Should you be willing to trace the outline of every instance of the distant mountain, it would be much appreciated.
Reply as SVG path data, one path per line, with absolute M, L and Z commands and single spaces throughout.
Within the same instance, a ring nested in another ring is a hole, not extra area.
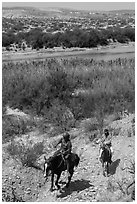
M 3 7 L 2 10 L 2 17 L 36 17 L 40 18 L 47 17 L 61 17 L 65 18 L 76 17 L 91 17 L 93 13 L 99 15 L 104 13 L 109 14 L 114 14 L 119 13 L 117 14 L 124 13 L 133 14 L 136 12 L 133 10 L 123 10 L 105 11 L 93 11 L 77 10 L 62 8 L 42 8 L 24 7 Z

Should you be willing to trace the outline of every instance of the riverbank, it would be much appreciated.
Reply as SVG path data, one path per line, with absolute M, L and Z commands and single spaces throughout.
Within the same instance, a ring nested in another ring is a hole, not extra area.
M 109 59 L 109 55 L 112 55 L 113 59 L 114 57 L 123 56 L 128 57 L 127 55 L 129 55 L 129 57 L 133 57 L 135 56 L 135 43 L 130 43 L 126 44 L 114 43 L 116 44 L 111 44 L 108 46 L 102 46 L 95 48 L 69 48 L 63 49 L 59 48 L 47 49 L 43 49 L 38 51 L 34 50 L 34 51 L 29 49 L 25 51 L 11 52 L 13 51 L 6 51 L 2 53 L 2 62 L 29 60 L 40 60 L 48 58 L 59 58 L 79 56 L 80 57 L 88 57 L 95 58 L 95 57 L 103 59 L 102 58 L 101 56 L 108 56 L 108 60 Z

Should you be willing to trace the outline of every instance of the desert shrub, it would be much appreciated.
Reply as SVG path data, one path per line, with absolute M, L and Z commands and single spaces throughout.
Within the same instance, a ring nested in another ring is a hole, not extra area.
M 113 130 L 113 134 L 114 136 L 118 136 L 121 130 L 121 128 L 116 128 L 114 129 Z
M 15 135 L 19 135 L 25 133 L 27 130 L 27 124 L 25 124 L 24 120 L 14 120 L 14 117 L 8 117 L 4 119 L 3 117 L 2 124 L 2 141 L 5 142 L 6 142 L 13 139 Z
M 89 135 L 89 139 L 91 142 L 95 140 L 96 138 L 97 140 L 98 135 L 98 131 L 91 131 L 93 132 Z
M 85 132 L 89 132 L 93 131 L 98 130 L 99 125 L 96 119 L 97 118 L 93 118 L 91 119 L 90 119 L 83 121 L 83 124 Z
M 19 160 L 22 164 L 23 166 L 34 167 L 36 164 L 35 163 L 37 159 L 38 159 L 40 155 L 41 156 L 43 152 L 44 146 L 43 142 L 35 143 L 37 144 L 32 144 L 32 141 L 27 142 L 27 145 L 24 144 L 24 143 L 12 141 L 8 146 L 7 149 L 8 153 L 15 159 Z
M 49 84 L 50 90 L 50 94 L 51 94 L 53 99 L 58 99 L 65 104 L 68 104 L 70 96 L 74 88 L 74 83 L 72 79 L 71 75 L 69 75 L 66 71 L 66 69 L 61 66 L 61 65 L 56 62 L 56 66 L 53 67 L 49 66 L 49 73 L 47 77 L 47 80 Z
M 122 116 L 120 112 L 115 112 L 114 115 L 113 121 L 120 120 L 122 119 Z
M 51 108 L 47 111 L 45 115 L 45 119 L 43 119 L 62 129 L 62 131 L 67 130 L 68 130 L 75 125 L 75 119 L 73 114 L 69 108 L 64 104 L 59 101 L 61 100 L 55 100 L 53 103 Z M 44 124 L 43 124 L 44 126 L 46 125 Z
M 11 107 L 25 108 L 29 109 L 30 108 L 36 111 L 39 115 L 44 107 L 50 108 L 53 99 L 58 98 L 65 103 L 68 103 L 69 99 L 71 93 L 73 88 L 73 84 L 71 80 L 71 76 L 66 73 L 65 69 L 61 67 L 57 60 L 53 59 L 44 62 L 34 63 L 19 63 L 14 64 L 10 63 L 7 65 L 3 65 L 3 104 L 9 103 Z
M 13 140 L 16 135 L 25 134 L 27 132 L 36 125 L 34 119 L 32 119 L 26 120 L 18 116 L 12 116 L 14 115 L 9 116 L 5 116 L 7 115 L 3 116 L 2 121 L 2 142 L 4 143 L 8 141 Z
M 135 200 L 135 162 L 131 160 L 129 166 L 126 167 L 122 170 L 128 170 L 126 175 L 124 172 L 119 178 L 108 180 L 107 187 L 107 192 L 103 192 L 103 193 L 100 200 L 98 201 L 105 201 L 114 202 L 112 201 L 119 202 L 124 202 L 131 201 Z M 130 174 L 132 174 L 133 178 L 131 180 L 130 178 Z
M 91 117 L 92 113 L 100 108 L 106 113 L 111 113 L 120 111 L 127 108 L 130 112 L 134 112 L 135 106 L 135 59 L 118 59 L 105 62 L 106 61 L 97 61 L 89 59 L 73 58 L 71 59 L 58 60 L 52 59 L 43 61 L 35 62 L 13 63 L 3 64 L 3 92 L 2 90 L 3 98 L 3 104 L 11 104 L 12 106 L 30 108 L 38 114 L 42 113 L 45 107 L 50 109 L 52 107 L 52 103 L 57 99 L 71 109 L 76 119 L 83 117 Z M 72 97 L 72 92 L 79 89 L 88 91 L 77 95 L 77 97 Z

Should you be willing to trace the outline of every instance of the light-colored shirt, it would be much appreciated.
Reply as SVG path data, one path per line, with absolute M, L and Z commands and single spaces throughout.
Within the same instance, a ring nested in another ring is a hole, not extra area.
M 109 134 L 107 138 L 103 133 L 102 139 L 101 137 L 100 142 L 100 148 L 104 145 L 108 145 L 110 148 L 112 144 L 111 145 L 112 139 L 112 138 Z

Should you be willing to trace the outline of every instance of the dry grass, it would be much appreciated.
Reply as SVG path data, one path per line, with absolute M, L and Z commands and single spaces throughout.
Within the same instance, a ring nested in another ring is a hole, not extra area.
M 21 162 L 23 166 L 34 167 L 36 166 L 36 162 L 39 157 L 43 154 L 44 146 L 43 142 L 38 142 L 40 143 L 33 144 L 32 141 L 28 141 L 26 146 L 24 143 L 12 141 L 8 146 L 7 149 L 8 153 L 15 159 Z

